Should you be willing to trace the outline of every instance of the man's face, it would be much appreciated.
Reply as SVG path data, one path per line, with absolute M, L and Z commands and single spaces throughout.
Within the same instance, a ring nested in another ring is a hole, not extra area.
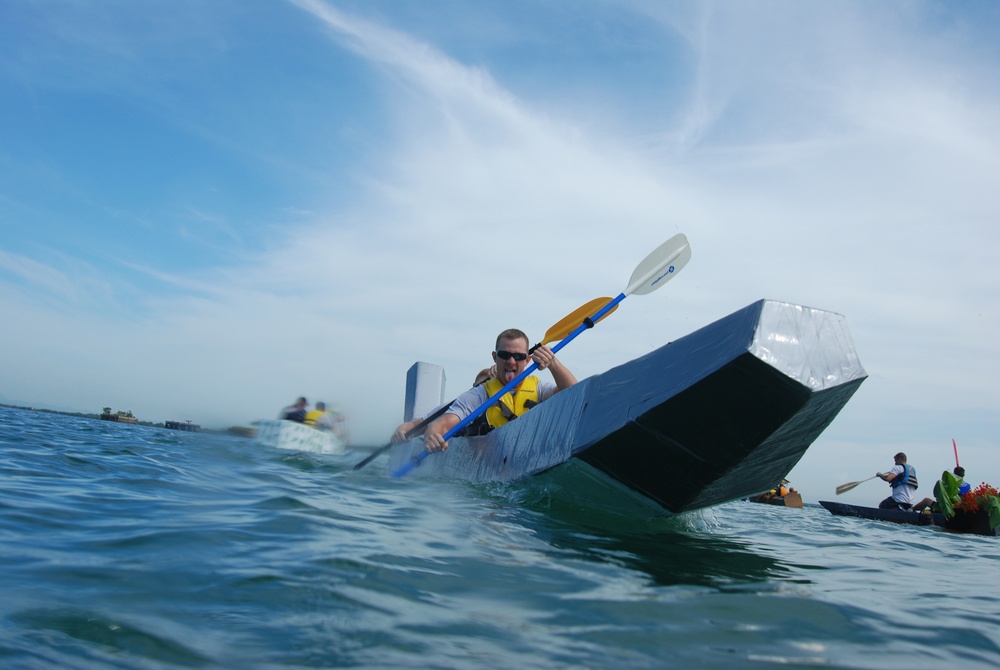
M 527 355 L 528 345 L 524 339 L 518 338 L 512 339 L 500 338 L 497 350 L 492 355 L 496 366 L 498 379 L 505 384 L 517 377 L 528 365 L 530 360 Z M 518 361 L 514 355 L 504 359 L 506 353 L 523 355 L 523 360 Z

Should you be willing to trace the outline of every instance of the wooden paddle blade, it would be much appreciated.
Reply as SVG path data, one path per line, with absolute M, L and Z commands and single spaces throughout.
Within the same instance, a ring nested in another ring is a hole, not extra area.
M 846 492 L 851 490 L 861 484 L 877 477 L 877 475 L 867 479 L 850 483 L 846 483 L 841 485 L 836 488 L 836 494 L 839 495 Z
M 613 300 L 609 297 L 600 297 L 592 300 L 578 308 L 550 328 L 546 333 L 542 341 L 533 347 L 532 351 L 539 346 L 560 340 L 568 335 L 587 319 Z M 595 322 L 596 323 L 605 318 L 617 309 L 618 305 L 611 309 Z
M 677 234 L 671 238 L 651 253 L 637 266 L 630 279 L 629 287 L 623 292 L 626 296 L 634 293 L 640 295 L 652 292 L 668 281 L 687 264 L 691 256 L 690 246 L 685 234 Z

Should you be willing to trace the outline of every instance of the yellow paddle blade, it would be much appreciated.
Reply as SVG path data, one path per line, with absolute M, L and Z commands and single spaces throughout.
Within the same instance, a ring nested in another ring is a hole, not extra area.
M 592 300 L 578 308 L 550 328 L 546 333 L 542 341 L 533 348 L 563 339 L 583 323 L 587 319 L 613 300 L 609 297 L 600 297 Z M 616 305 L 606 313 L 597 321 L 602 320 L 615 311 L 619 305 Z

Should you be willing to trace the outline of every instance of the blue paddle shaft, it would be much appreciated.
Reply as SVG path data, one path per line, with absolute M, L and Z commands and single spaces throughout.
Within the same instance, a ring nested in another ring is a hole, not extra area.
M 518 385 L 528 376 L 538 368 L 538 364 L 534 361 L 530 366 L 503 387 L 500 391 L 490 398 L 443 435 L 443 439 L 447 441 L 461 431 L 485 412 L 503 396 Z M 551 349 L 555 354 L 584 331 L 591 327 L 626 297 L 625 293 L 621 293 L 581 324 Z M 393 473 L 393 477 L 401 477 L 408 473 L 418 465 L 428 456 L 429 452 L 425 449 Z

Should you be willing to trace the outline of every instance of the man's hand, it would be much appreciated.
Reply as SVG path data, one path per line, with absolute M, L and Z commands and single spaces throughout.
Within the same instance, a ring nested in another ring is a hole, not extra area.
M 429 452 L 442 451 L 447 449 L 447 442 L 443 439 L 443 435 L 449 431 L 461 421 L 456 414 L 445 413 L 442 417 L 432 423 L 427 429 L 424 435 L 424 449 Z
M 442 435 L 435 432 L 427 431 L 424 436 L 424 448 L 429 452 L 442 451 L 447 448 L 447 442 L 443 439 Z

